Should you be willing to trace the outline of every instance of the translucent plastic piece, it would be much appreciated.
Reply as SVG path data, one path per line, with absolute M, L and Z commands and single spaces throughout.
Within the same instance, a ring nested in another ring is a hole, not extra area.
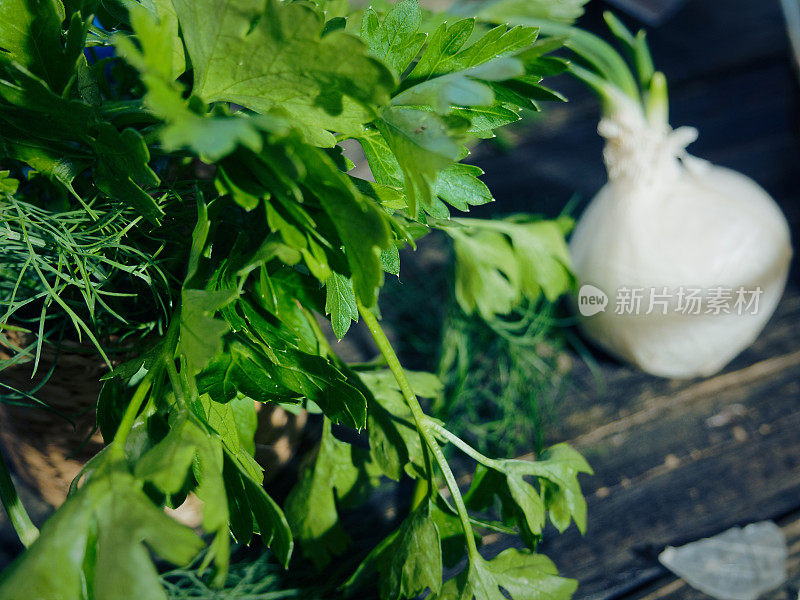
M 785 538 L 780 528 L 770 520 L 751 524 L 743 528 L 735 527 L 713 537 L 700 540 L 677 548 L 667 547 L 659 557 L 661 563 L 693 587 L 719 600 L 754 600 L 760 595 L 781 585 L 787 579 L 787 548 Z

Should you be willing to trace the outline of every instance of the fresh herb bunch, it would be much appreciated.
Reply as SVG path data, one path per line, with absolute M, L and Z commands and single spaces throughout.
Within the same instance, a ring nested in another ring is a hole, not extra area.
M 348 590 L 377 585 L 382 598 L 411 598 L 428 590 L 436 598 L 566 598 L 576 583 L 559 577 L 551 561 L 534 552 L 548 518 L 561 531 L 573 521 L 583 531 L 587 511 L 576 476 L 590 468 L 576 452 L 562 444 L 543 452 L 535 462 L 485 457 L 423 412 L 416 397 L 436 397 L 442 387 L 434 375 L 403 370 L 374 312 L 384 273 L 399 273 L 398 249 L 435 228 L 452 228 L 448 205 L 460 210 L 491 200 L 477 167 L 462 164 L 468 142 L 516 120 L 521 109 L 558 97 L 539 82 L 565 65 L 546 55 L 560 43 L 538 41 L 535 27 L 480 26 L 471 18 L 442 23 L 426 36 L 423 12 L 414 0 L 404 0 L 386 10 L 351 14 L 342 0 L 312 3 L 275 0 L 40 0 L 8 0 L 0 5 L 0 152 L 9 173 L 2 178 L 3 202 L 60 223 L 62 215 L 80 214 L 70 234 L 83 236 L 114 214 L 113 234 L 87 257 L 78 243 L 66 247 L 69 269 L 57 261 L 64 247 L 45 235 L 41 251 L 28 234 L 24 244 L 39 268 L 27 296 L 31 310 L 52 306 L 100 351 L 115 337 L 98 325 L 117 313 L 123 331 L 146 329 L 105 378 L 96 417 L 107 446 L 87 464 L 64 505 L 46 522 L 38 537 L 4 484 L 3 497 L 28 548 L 0 578 L 0 598 L 167 598 L 150 552 L 173 565 L 187 565 L 207 545 L 196 533 L 166 516 L 161 507 L 180 505 L 191 492 L 203 502 L 202 526 L 209 540 L 200 568 L 211 568 L 213 586 L 227 580 L 232 538 L 246 546 L 257 536 L 288 566 L 295 544 L 320 568 L 347 551 L 349 538 L 338 513 L 361 488 L 380 477 L 418 479 L 422 491 L 397 529 L 376 546 L 343 585 Z M 325 415 L 319 452 L 282 508 L 264 491 L 262 470 L 253 458 L 254 401 L 317 409 Z M 383 365 L 356 368 L 343 363 L 329 348 L 316 317 L 327 314 L 337 337 L 344 336 L 353 320 L 363 319 L 382 354 Z M 145 272 L 152 312 L 133 321 L 102 294 L 133 293 Z M 482 530 L 516 532 L 527 548 L 506 550 L 489 562 L 478 554 L 477 541 Z M 463 496 L 440 445 L 451 444 L 478 463 L 473 483 Z M 375 182 L 348 176 L 351 165 L 335 143 L 354 138 L 364 148 Z M 368 449 L 336 438 L 332 424 L 367 432 Z M 463 573 L 443 584 L 443 566 L 464 559 Z M 27 278 L 27 259 L 11 263 L 11 277 Z M 66 303 L 51 282 L 70 287 Z M 535 3 L 537 12 L 561 2 Z M 18 313 L 12 304 L 5 323 Z

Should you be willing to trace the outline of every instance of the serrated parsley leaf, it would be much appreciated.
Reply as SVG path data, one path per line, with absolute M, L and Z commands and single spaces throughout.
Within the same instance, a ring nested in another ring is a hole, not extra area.
M 470 37 L 474 29 L 474 19 L 461 19 L 450 25 L 442 23 L 431 36 L 422 55 L 407 79 L 411 83 L 422 80 L 426 80 L 433 76 L 448 71 L 446 63 L 459 52 Z
M 538 541 L 548 512 L 551 521 L 561 531 L 565 530 L 573 519 L 581 532 L 586 530 L 586 504 L 581 492 L 578 475 L 593 472 L 582 456 L 566 444 L 558 444 L 542 453 L 537 461 L 515 460 L 498 460 L 490 467 L 479 465 L 465 501 L 470 508 L 481 511 L 493 507 L 496 497 L 500 502 L 504 521 L 518 526 L 523 541 L 533 549 Z M 539 483 L 538 490 L 525 477 Z
M 531 549 L 536 547 L 546 520 L 545 505 L 539 492 L 518 473 L 507 472 L 501 468 L 493 469 L 478 465 L 469 491 L 465 499 L 469 508 L 474 510 L 483 511 L 490 509 L 495 505 L 495 499 L 499 500 L 504 524 L 516 526 L 523 542 Z
M 350 543 L 350 539 L 339 521 L 337 503 L 356 490 L 364 474 L 363 466 L 365 459 L 363 452 L 351 445 L 336 439 L 331 432 L 330 422 L 325 420 L 318 456 L 314 464 L 303 473 L 300 481 L 288 496 L 285 507 L 287 518 L 295 535 L 302 543 L 303 554 L 319 568 L 326 566 L 334 556 L 341 554 Z
M 330 316 L 333 332 L 340 341 L 345 335 L 350 326 L 351 321 L 358 321 L 358 310 L 351 280 L 337 273 L 332 273 L 325 283 L 326 291 L 326 303 L 325 308 L 326 314 Z
M 260 483 L 242 475 L 242 479 L 246 495 L 252 511 L 264 545 L 272 548 L 283 567 L 288 567 L 294 546 L 292 531 L 286 516 L 274 500 L 269 496 Z
M 150 157 L 148 148 L 139 132 L 131 128 L 126 129 L 121 132 L 108 123 L 102 123 L 98 129 L 98 134 L 93 144 L 98 157 L 98 163 L 94 172 L 95 182 L 98 188 L 110 197 L 117 199 L 133 208 L 152 223 L 157 224 L 163 215 L 163 211 L 151 195 L 144 191 L 141 186 L 157 186 L 160 182 L 159 178 L 148 165 Z
M 428 105 L 432 107 L 438 112 L 444 114 L 450 113 L 453 107 L 489 107 L 494 104 L 495 96 L 492 87 L 485 82 L 512 80 L 526 75 L 524 65 L 514 58 L 498 58 L 492 61 L 460 71 L 446 74 L 424 81 L 407 89 L 393 98 L 392 104 L 396 106 L 405 105 L 413 106 Z
M 253 531 L 253 522 L 257 524 L 265 546 L 271 546 L 284 564 L 288 561 L 292 548 L 291 533 L 282 512 L 262 488 L 260 470 L 252 473 L 250 467 L 251 459 L 244 463 L 240 460 L 239 441 L 231 405 L 217 402 L 203 395 L 196 404 L 194 414 L 185 414 L 173 423 L 167 436 L 145 453 L 136 465 L 136 476 L 149 481 L 166 494 L 177 493 L 184 485 L 190 471 L 197 484 L 194 491 L 203 504 L 202 523 L 205 530 L 216 534 L 204 562 L 215 560 L 219 578 L 223 578 L 228 565 L 229 523 L 235 519 L 230 513 L 235 512 L 238 521 L 248 524 L 237 529 L 240 541 L 248 543 Z M 231 490 L 239 490 L 239 495 L 231 494 Z
M 513 548 L 509 548 L 490 561 L 478 558 L 471 561 L 469 565 L 459 576 L 448 581 L 437 600 L 534 600 L 569 600 L 577 587 L 577 581 L 559 577 L 553 563 L 545 556 Z
M 431 190 L 439 172 L 451 165 L 461 155 L 461 146 L 453 140 L 446 123 L 437 115 L 431 112 L 411 108 L 393 107 L 386 110 L 376 125 L 395 157 L 402 171 L 408 206 L 409 217 L 416 218 L 421 207 L 431 211 L 434 207 L 434 197 Z
M 398 276 L 400 272 L 400 262 L 399 249 L 393 245 L 382 252 L 380 257 L 382 269 L 386 272 Z
M 359 373 L 359 377 L 369 389 L 371 393 L 367 425 L 371 456 L 386 476 L 398 481 L 404 473 L 424 469 L 424 457 L 419 435 L 414 423 L 412 413 L 400 391 L 397 383 L 390 371 L 368 371 Z M 431 373 L 406 371 L 406 375 L 416 395 L 425 398 L 437 398 L 442 390 L 442 383 Z
M 403 598 L 414 598 L 429 590 L 435 598 L 442 586 L 442 553 L 440 536 L 436 525 L 431 516 L 431 501 L 424 502 L 411 513 L 396 530 L 381 542 L 364 560 L 355 572 L 344 585 L 345 589 L 358 587 L 372 581 L 376 572 L 379 577 L 380 600 L 399 600 Z
M 358 299 L 367 307 L 373 306 L 377 300 L 377 291 L 383 281 L 383 271 L 380 259 L 381 252 L 391 246 L 393 242 L 389 224 L 390 218 L 384 210 L 369 198 L 360 193 L 349 176 L 339 170 L 331 159 L 318 149 L 303 147 L 298 149 L 298 154 L 309 168 L 305 184 L 309 194 L 316 195 L 340 239 L 351 273 L 354 291 Z
M 510 471 L 538 477 L 541 481 L 544 499 L 552 522 L 559 531 L 564 531 L 569 525 L 571 520 L 574 520 L 579 530 L 584 534 L 586 526 L 587 507 L 577 478 L 580 473 L 592 474 L 592 469 L 583 457 L 571 447 L 562 443 L 549 448 L 535 461 L 507 461 L 506 468 Z
M 77 60 L 81 53 L 85 36 L 84 22 L 76 15 L 69 20 L 69 32 L 66 36 L 62 30 L 62 24 L 67 16 L 62 2 L 53 0 L 33 2 L 22 0 L 4 0 L 0 5 L 0 37 L 2 47 L 0 57 L 13 60 L 43 79 L 55 92 L 60 93 L 74 71 Z
M 141 484 L 125 471 L 115 470 L 92 479 L 71 496 L 42 529 L 38 540 L 4 572 L 0 581 L 0 598 L 57 598 L 61 600 L 83 600 L 86 589 L 96 600 L 116 600 L 122 597 L 150 598 L 159 600 L 167 598 L 146 546 L 171 563 L 182 566 L 188 564 L 203 547 L 202 540 L 187 527 L 179 524 L 154 505 L 141 489 Z M 95 552 L 94 545 L 104 548 L 102 552 Z
M 240 144 L 255 150 L 260 150 L 262 142 L 260 129 L 277 129 L 273 119 L 257 119 L 231 115 L 225 107 L 219 107 L 207 115 L 205 106 L 197 97 L 187 100 L 182 97 L 182 85 L 175 80 L 184 68 L 182 43 L 178 50 L 172 47 L 178 40 L 176 15 L 164 9 L 161 21 L 142 5 L 132 4 L 129 8 L 131 24 L 139 44 L 139 48 L 126 36 L 118 33 L 113 39 L 118 53 L 139 72 L 147 91 L 143 99 L 146 107 L 165 122 L 158 131 L 165 149 L 170 150 L 186 147 L 190 148 L 207 161 L 217 160 L 229 154 Z M 172 62 L 163 59 L 171 54 Z
M 571 263 L 568 250 L 564 242 L 566 233 L 572 228 L 573 222 L 567 217 L 552 221 L 524 222 L 508 230 L 511 241 L 519 258 L 523 286 L 526 294 L 531 297 L 541 291 L 550 302 L 554 301 L 569 289 L 572 279 L 570 267 Z
M 203 369 L 209 361 L 221 352 L 223 347 L 223 337 L 230 329 L 227 323 L 221 319 L 214 318 L 213 314 L 234 299 L 237 295 L 237 290 L 218 290 L 214 291 L 186 289 L 182 291 L 181 333 L 180 345 L 181 351 L 195 371 Z
M 219 401 L 233 400 L 239 392 L 260 402 L 300 400 L 307 399 L 320 406 L 332 420 L 354 428 L 363 428 L 366 424 L 366 400 L 361 392 L 350 384 L 344 375 L 323 357 L 304 353 L 282 342 L 274 336 L 269 336 L 270 350 L 236 340 L 229 342 L 224 353 L 213 359 L 198 377 L 198 387 L 201 393 L 206 392 Z
M 483 205 L 494 200 L 488 188 L 478 177 L 484 173 L 482 169 L 474 165 L 455 163 L 450 167 L 440 172 L 434 184 L 434 192 L 441 199 L 459 210 L 467 212 L 470 206 Z
M 537 30 L 531 27 L 496 27 L 467 46 L 475 27 L 474 19 L 464 19 L 450 25 L 443 23 L 433 33 L 416 65 L 403 80 L 389 107 L 374 124 L 378 132 L 369 131 L 359 137 L 376 181 L 381 184 L 404 188 L 409 216 L 416 219 L 421 210 L 435 218 L 449 218 L 446 202 L 462 210 L 472 204 L 482 204 L 489 200 L 488 190 L 466 172 L 450 168 L 464 156 L 460 139 L 467 131 L 482 137 L 492 137 L 492 127 L 518 120 L 521 107 L 534 105 L 523 93 L 507 91 L 507 86 L 520 85 L 526 76 L 528 64 L 515 56 L 536 42 Z M 366 36 L 375 52 L 382 56 L 396 42 L 412 39 L 414 34 L 416 4 L 407 0 L 391 9 L 380 23 L 375 12 L 367 11 L 362 22 L 362 35 Z M 401 23 L 396 17 L 407 12 L 409 17 Z M 508 100 L 512 97 L 519 98 L 519 106 Z
M 456 256 L 456 298 L 464 313 L 479 312 L 484 319 L 491 319 L 495 315 L 507 314 L 519 306 L 524 297 L 534 302 L 543 294 L 551 302 L 569 290 L 572 283 L 569 254 L 564 235 L 571 227 L 571 220 L 564 218 L 549 220 L 511 219 L 484 221 L 469 219 L 456 220 L 456 224 L 468 227 L 449 227 L 444 230 L 453 238 Z
M 388 95 L 394 84 L 392 75 L 382 63 L 368 55 L 366 46 L 360 39 L 342 31 L 333 31 L 323 36 L 324 18 L 311 5 L 274 0 L 175 0 L 174 4 L 194 70 L 194 93 L 207 102 L 234 102 L 261 113 L 277 109 L 288 115 L 295 124 L 303 129 L 309 142 L 316 145 L 333 146 L 334 139 L 330 131 L 356 133 L 376 115 L 377 107 L 388 102 Z
M 391 7 L 384 17 L 383 22 L 379 22 L 378 15 L 371 7 L 366 10 L 361 23 L 361 36 L 369 46 L 370 52 L 390 66 L 398 77 L 403 73 L 420 51 L 426 39 L 426 34 L 419 32 L 422 22 L 422 11 L 417 0 L 402 0 Z
M 447 167 L 437 171 L 431 189 L 432 198 L 431 207 L 435 201 L 441 211 L 441 204 L 437 199 L 446 203 L 461 211 L 468 211 L 470 206 L 482 205 L 494 201 L 491 193 L 486 186 L 479 178 L 483 171 L 480 167 L 452 161 Z M 404 178 L 403 171 L 397 158 L 379 131 L 371 131 L 358 138 L 370 165 L 371 171 L 377 183 L 388 191 L 384 205 L 388 209 L 398 210 L 406 206 L 401 197 L 398 203 L 393 203 L 387 195 L 403 185 Z M 416 164 L 423 161 L 426 155 L 411 148 L 406 151 L 400 150 L 400 155 Z M 459 148 L 457 157 L 466 156 L 466 151 Z M 423 185 L 427 180 L 418 179 L 419 185 Z M 447 164 L 443 157 L 441 164 Z M 376 191 L 380 193 L 380 187 Z
M 522 301 L 519 265 L 513 249 L 504 236 L 498 232 L 479 230 L 469 233 L 458 230 L 447 231 L 454 240 L 456 263 L 456 284 L 455 297 L 462 310 L 468 315 L 476 311 L 486 320 L 497 314 L 509 314 Z

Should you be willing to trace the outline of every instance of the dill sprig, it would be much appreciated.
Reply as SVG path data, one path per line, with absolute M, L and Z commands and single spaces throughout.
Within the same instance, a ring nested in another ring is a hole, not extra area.
M 200 569 L 201 557 L 187 568 L 171 570 L 161 575 L 161 581 L 170 600 L 287 600 L 300 597 L 306 600 L 313 600 L 319 596 L 314 590 L 297 587 L 287 580 L 287 574 L 270 552 L 265 552 L 255 559 L 243 559 L 232 564 L 224 585 L 220 588 L 212 585 L 209 571 Z
M 558 318 L 554 304 L 542 298 L 535 302 L 526 302 L 510 316 L 486 321 L 475 316 L 466 315 L 453 303 L 443 326 L 438 374 L 445 385 L 445 391 L 432 410 L 433 414 L 459 425 L 455 429 L 465 440 L 486 453 L 519 453 L 525 450 L 539 452 L 543 447 L 548 424 L 553 418 L 555 405 L 568 384 L 569 365 L 563 352 L 564 343 L 562 334 L 563 320 Z
M 62 211 L 52 211 L 5 193 L 0 203 L 0 259 L 0 342 L 14 353 L 10 359 L 0 362 L 0 370 L 22 360 L 34 359 L 34 372 L 38 367 L 44 343 L 58 344 L 66 338 L 86 343 L 109 363 L 108 341 L 115 336 L 117 345 L 133 333 L 154 330 L 159 320 L 167 315 L 170 302 L 168 274 L 160 266 L 161 247 L 150 253 L 128 239 L 136 234 L 140 218 L 129 210 L 100 204 Z M 35 335 L 36 341 L 32 346 L 23 346 L 5 334 L 12 332 Z M 150 315 L 142 321 L 140 315 Z

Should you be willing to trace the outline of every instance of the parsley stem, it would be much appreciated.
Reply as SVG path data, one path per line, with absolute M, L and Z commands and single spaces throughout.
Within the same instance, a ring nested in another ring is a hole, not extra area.
M 468 513 L 463 498 L 451 469 L 431 429 L 431 421 L 423 411 L 414 393 L 397 356 L 374 314 L 359 302 L 358 309 L 374 340 L 396 380 L 414 418 L 416 426 L 425 444 L 430 450 L 444 477 L 446 485 L 453 499 L 464 534 L 470 561 L 479 557 Z M 434 481 L 429 481 L 432 489 Z
M 132 398 L 125 411 L 118 427 L 111 446 L 109 458 L 113 462 L 124 459 L 124 449 L 127 438 L 138 414 L 139 410 L 151 387 L 156 374 L 162 369 L 160 360 L 158 363 L 152 366 L 138 386 Z
M 8 515 L 10 521 L 20 540 L 27 549 L 38 537 L 39 531 L 33 523 L 18 496 L 16 489 L 8 471 L 4 459 L 0 455 L 0 499 Z
M 176 312 L 165 335 L 161 349 L 155 360 L 138 386 L 125 411 L 115 434 L 109 454 L 109 459 L 113 462 L 124 459 L 124 449 L 126 441 L 141 407 L 153 385 L 162 374 L 162 370 L 170 364 L 174 370 L 174 355 L 177 347 L 180 324 L 180 312 Z
M 478 462 L 490 468 L 499 469 L 499 461 L 489 458 L 473 448 L 468 444 L 451 432 L 434 421 L 429 420 L 429 426 L 433 432 L 446 441 L 451 443 L 463 452 Z
M 173 359 L 166 359 L 165 364 L 166 370 L 176 399 L 182 407 L 185 403 L 182 384 Z

